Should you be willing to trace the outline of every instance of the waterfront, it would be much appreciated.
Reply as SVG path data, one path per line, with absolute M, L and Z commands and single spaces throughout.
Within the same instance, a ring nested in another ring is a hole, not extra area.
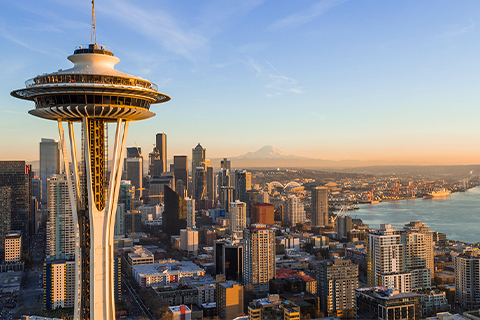
M 447 197 L 443 198 L 402 200 L 389 202 L 383 202 L 376 204 L 360 204 L 358 210 L 350 212 L 350 216 L 362 219 L 364 223 L 373 228 L 379 228 L 380 223 L 390 223 L 398 229 L 403 228 L 404 223 L 415 220 L 420 220 L 430 227 L 430 230 L 445 233 L 448 239 L 462 241 L 471 243 L 480 241 L 480 236 L 479 232 L 480 224 L 480 187 L 476 187 L 465 192 L 454 193 Z

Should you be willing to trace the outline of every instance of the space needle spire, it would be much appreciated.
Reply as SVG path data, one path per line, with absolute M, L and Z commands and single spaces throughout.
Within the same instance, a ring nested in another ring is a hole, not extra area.
M 114 67 L 119 61 L 108 48 L 96 44 L 94 1 L 92 1 L 92 25 L 91 44 L 78 46 L 68 58 L 73 64 L 72 68 L 37 76 L 25 82 L 25 88 L 12 91 L 11 95 L 17 98 L 34 101 L 36 107 L 28 112 L 32 115 L 57 122 L 67 176 L 70 202 L 72 209 L 75 239 L 75 292 L 74 319 L 100 319 L 115 320 L 113 239 L 115 218 L 126 146 L 127 135 L 130 122 L 147 119 L 156 115 L 149 110 L 152 104 L 162 103 L 171 99 L 168 95 L 158 92 L 158 86 L 147 80 L 117 71 Z M 105 168 L 106 157 L 105 150 L 105 123 L 116 123 L 116 129 L 112 165 L 108 178 Z M 75 142 L 74 123 L 81 123 L 84 143 L 83 157 L 79 157 Z M 68 128 L 68 142 L 65 138 L 64 122 Z M 86 161 L 82 165 L 83 169 L 79 170 L 79 163 L 82 158 Z
M 96 1 L 92 0 L 92 16 L 91 29 L 92 27 L 91 34 L 91 42 L 92 44 L 96 44 L 97 43 L 96 36 L 96 32 L 95 15 L 95 2 Z

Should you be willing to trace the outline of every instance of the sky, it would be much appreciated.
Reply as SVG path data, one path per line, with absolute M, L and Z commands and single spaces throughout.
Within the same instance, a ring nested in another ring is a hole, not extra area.
M 97 0 L 95 4 L 97 43 L 109 47 L 120 60 L 117 70 L 147 79 L 159 85 L 159 91 L 170 96 L 172 101 L 151 106 L 154 118 L 131 124 L 127 146 L 140 146 L 144 154 L 152 150 L 157 131 L 167 133 L 168 159 L 175 154 L 189 154 L 199 141 L 206 150 L 207 158 L 234 157 L 271 144 L 287 154 L 329 160 L 382 160 L 413 164 L 480 164 L 480 110 L 479 106 L 480 44 L 479 25 L 480 1 L 385 1 L 379 0 L 263 1 L 257 0 L 223 1 Z M 0 160 L 38 160 L 40 138 L 58 138 L 57 123 L 31 116 L 27 112 L 34 107 L 34 103 L 10 97 L 11 90 L 23 88 L 26 79 L 73 66 L 65 57 L 72 54 L 77 45 L 91 43 L 91 1 L 32 0 L 14 1 L 0 0 L 0 135 Z

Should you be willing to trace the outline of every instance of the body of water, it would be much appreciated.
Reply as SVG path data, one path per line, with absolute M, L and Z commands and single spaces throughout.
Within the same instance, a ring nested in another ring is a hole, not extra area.
M 351 216 L 359 218 L 371 228 L 379 228 L 380 224 L 385 223 L 389 223 L 398 229 L 402 229 L 405 222 L 414 221 L 420 221 L 429 226 L 431 231 L 435 231 L 445 233 L 450 240 L 457 240 L 471 243 L 480 241 L 480 187 L 476 187 L 464 192 L 454 193 L 449 196 L 444 198 L 428 199 L 417 199 L 388 202 L 383 202 L 376 204 L 364 204 L 358 205 L 360 209 L 349 212 Z

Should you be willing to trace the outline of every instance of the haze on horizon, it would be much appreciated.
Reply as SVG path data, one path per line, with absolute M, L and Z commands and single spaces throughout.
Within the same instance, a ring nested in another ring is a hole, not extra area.
M 294 2 L 252 1 L 208 1 L 195 3 L 144 1 L 140 4 L 124 0 L 100 0 L 96 3 L 97 43 L 110 47 L 120 61 L 117 70 L 149 79 L 159 85 L 159 91 L 172 96 L 171 102 L 150 109 L 158 115 L 149 120 L 131 124 L 127 146 L 137 144 L 145 155 L 152 150 L 156 132 L 166 132 L 169 160 L 175 154 L 186 154 L 191 158 L 191 150 L 199 141 L 207 151 L 207 158 L 233 157 L 256 151 L 265 145 L 272 145 L 287 153 L 297 156 L 327 160 L 378 160 L 409 164 L 475 164 L 480 162 L 478 77 L 480 66 L 478 21 L 480 5 L 477 1 L 406 1 L 399 3 L 376 1 L 367 2 L 332 0 Z M 90 1 L 28 1 L 2 3 L 0 31 L 0 107 L 1 159 L 37 160 L 40 138 L 59 138 L 56 123 L 29 116 L 28 111 L 34 107 L 33 103 L 12 98 L 9 91 L 24 87 L 24 81 L 37 75 L 71 67 L 67 58 L 78 44 L 90 43 Z

